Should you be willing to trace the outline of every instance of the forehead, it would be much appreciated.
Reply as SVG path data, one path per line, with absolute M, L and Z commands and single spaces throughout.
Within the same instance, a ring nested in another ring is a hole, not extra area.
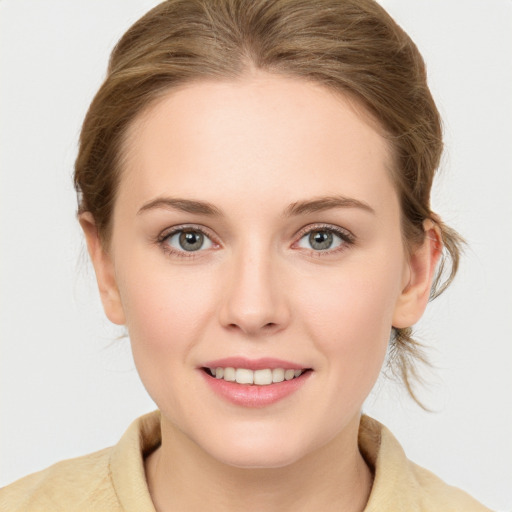
M 394 192 L 390 179 L 391 154 L 388 144 L 373 120 L 358 104 L 315 83 L 263 73 L 236 81 L 207 81 L 190 84 L 171 91 L 134 120 L 128 131 L 124 147 L 125 155 L 119 196 L 129 194 L 132 201 L 140 203 L 158 195 L 198 196 L 213 203 L 243 196 L 249 201 L 298 200 L 306 194 L 312 196 L 339 193 L 372 202 L 376 206 Z

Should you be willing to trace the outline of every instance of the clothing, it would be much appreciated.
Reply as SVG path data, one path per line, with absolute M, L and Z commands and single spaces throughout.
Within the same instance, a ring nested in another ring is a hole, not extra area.
M 160 444 L 160 413 L 156 411 L 138 419 L 130 426 L 117 445 L 86 456 L 60 462 L 44 470 L 21 479 L 0 490 L 0 512 L 73 512 L 155 512 L 146 483 L 144 468 L 144 458 Z M 398 442 L 384 425 L 367 416 L 362 416 L 359 433 L 359 445 L 361 453 L 374 472 L 374 481 L 371 493 L 365 512 L 483 512 L 490 511 L 459 489 L 449 486 L 433 474 L 408 460 Z

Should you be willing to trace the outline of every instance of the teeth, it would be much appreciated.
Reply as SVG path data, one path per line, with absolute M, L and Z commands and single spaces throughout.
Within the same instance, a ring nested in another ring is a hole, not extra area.
M 254 371 L 254 384 L 259 385 L 268 385 L 272 384 L 273 380 L 272 375 L 272 370 L 268 369 L 264 369 L 262 370 L 258 370 Z
M 292 369 L 287 369 L 286 371 L 285 369 L 284 376 L 285 380 L 289 380 L 293 379 L 295 375 L 295 371 Z
M 272 370 L 272 379 L 274 383 L 282 382 L 284 379 L 285 370 L 281 368 L 277 368 L 277 369 Z
M 242 384 L 253 384 L 254 380 L 254 373 L 253 371 L 248 369 L 238 368 L 235 373 L 235 379 L 237 383 Z
M 286 369 L 281 368 L 271 369 L 252 370 L 243 368 L 221 367 L 209 368 L 212 375 L 217 379 L 222 379 L 229 382 L 236 382 L 239 384 L 263 386 L 290 380 L 298 377 L 305 371 L 300 369 Z
M 228 368 L 224 368 L 224 380 L 231 382 L 234 382 L 235 380 L 235 369 L 230 367 L 226 367 Z

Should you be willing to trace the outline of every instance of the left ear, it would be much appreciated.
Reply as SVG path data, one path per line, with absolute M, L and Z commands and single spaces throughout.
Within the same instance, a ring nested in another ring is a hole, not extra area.
M 420 319 L 428 302 L 437 264 L 442 252 L 442 238 L 439 226 L 429 218 L 422 223 L 425 234 L 423 242 L 418 246 L 413 248 L 408 261 L 408 280 L 396 303 L 393 318 L 393 327 L 400 328 L 410 327 Z

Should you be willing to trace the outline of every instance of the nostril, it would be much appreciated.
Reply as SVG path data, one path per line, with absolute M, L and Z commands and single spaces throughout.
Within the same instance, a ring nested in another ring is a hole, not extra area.
M 271 322 L 264 324 L 262 327 L 263 330 L 270 330 L 275 328 L 278 324 Z M 232 323 L 228 325 L 228 328 L 233 329 L 238 329 L 241 327 L 235 323 Z

